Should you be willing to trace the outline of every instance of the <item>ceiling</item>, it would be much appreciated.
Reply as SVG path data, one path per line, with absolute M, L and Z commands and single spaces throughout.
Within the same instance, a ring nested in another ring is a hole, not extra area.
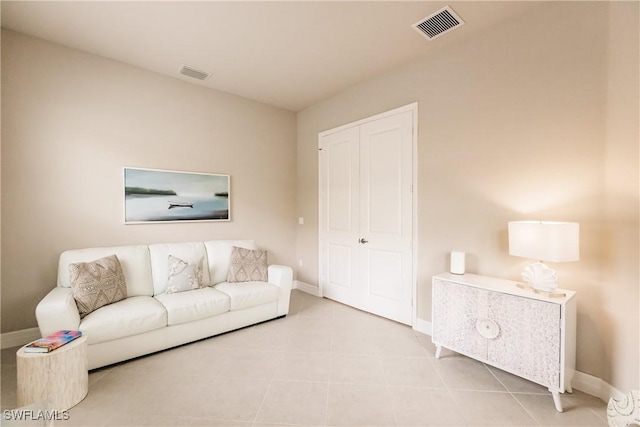
M 518 14 L 525 13 L 536 2 L 508 1 L 453 1 L 448 3 L 431 1 L 199 1 L 69 1 L 4 1 L 1 5 L 3 27 L 214 89 L 230 93 L 293 111 L 298 111 L 379 74 L 474 36 L 491 26 L 499 24 Z M 443 7 L 449 4 L 466 24 L 430 42 L 410 26 Z M 203 82 L 178 74 L 184 64 L 212 74 Z

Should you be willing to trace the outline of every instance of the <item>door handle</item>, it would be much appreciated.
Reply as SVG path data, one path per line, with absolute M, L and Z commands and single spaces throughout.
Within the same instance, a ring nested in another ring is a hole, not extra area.
M 359 243 L 364 244 L 368 243 L 368 240 L 367 240 L 363 238 L 362 237 L 359 241 Z

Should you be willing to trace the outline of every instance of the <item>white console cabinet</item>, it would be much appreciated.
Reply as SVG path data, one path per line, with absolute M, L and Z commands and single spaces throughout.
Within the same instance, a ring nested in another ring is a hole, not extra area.
M 552 394 L 556 409 L 562 413 L 562 406 L 559 393 L 571 392 L 571 381 L 575 371 L 576 292 L 558 289 L 559 296 L 550 296 L 519 287 L 517 282 L 471 274 L 460 275 L 444 273 L 433 277 L 432 314 L 432 340 L 437 349 L 436 358 L 440 357 L 441 348 L 444 347 L 547 387 Z

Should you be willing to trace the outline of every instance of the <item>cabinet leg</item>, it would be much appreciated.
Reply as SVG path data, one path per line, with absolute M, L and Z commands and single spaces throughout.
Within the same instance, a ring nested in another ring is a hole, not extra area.
M 563 412 L 562 402 L 561 401 L 560 396 L 558 391 L 551 391 L 556 410 L 559 412 Z
M 439 359 L 441 354 L 442 346 L 438 345 L 436 347 L 435 358 L 438 359 Z

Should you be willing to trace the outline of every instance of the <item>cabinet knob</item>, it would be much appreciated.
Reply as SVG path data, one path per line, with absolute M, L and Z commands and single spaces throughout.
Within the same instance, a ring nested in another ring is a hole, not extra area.
M 493 339 L 497 338 L 500 332 L 499 324 L 490 319 L 478 319 L 475 326 L 477 331 L 482 336 L 488 339 Z
M 367 240 L 363 238 L 362 237 L 359 241 L 359 243 L 364 244 L 368 243 L 368 240 Z

